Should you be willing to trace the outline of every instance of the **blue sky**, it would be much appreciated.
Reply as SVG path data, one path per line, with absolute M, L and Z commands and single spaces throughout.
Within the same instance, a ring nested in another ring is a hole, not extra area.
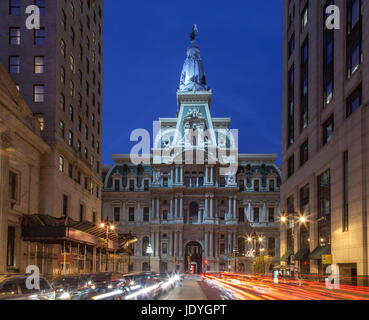
M 152 122 L 160 117 L 175 117 L 177 109 L 176 94 L 182 67 L 190 41 L 189 36 L 193 24 L 197 24 L 200 32 L 198 42 L 205 68 L 208 84 L 213 90 L 211 113 L 213 117 L 228 117 L 232 119 L 231 128 L 239 130 L 239 153 L 275 153 L 279 155 L 277 162 L 280 163 L 281 145 L 281 56 L 282 34 L 282 1 L 271 0 L 259 1 L 232 0 L 228 1 L 208 0 L 199 1 L 155 0 L 128 1 L 107 0 L 105 3 L 104 58 L 103 153 L 103 164 L 112 164 L 112 154 L 129 153 L 134 144 L 130 139 L 131 132 L 139 127 L 152 131 Z

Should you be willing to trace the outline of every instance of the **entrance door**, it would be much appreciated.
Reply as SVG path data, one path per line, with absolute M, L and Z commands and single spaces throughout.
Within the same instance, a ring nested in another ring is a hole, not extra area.
M 202 272 L 202 249 L 201 245 L 197 242 L 190 242 L 190 243 L 186 245 L 185 252 L 185 272 L 191 272 L 191 265 L 196 265 L 196 267 L 194 271 L 194 273 L 199 274 Z

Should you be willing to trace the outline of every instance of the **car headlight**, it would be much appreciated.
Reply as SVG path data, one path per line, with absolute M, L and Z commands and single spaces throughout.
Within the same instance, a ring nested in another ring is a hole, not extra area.
M 67 292 L 63 293 L 59 298 L 65 300 L 69 300 L 71 298 L 69 293 Z

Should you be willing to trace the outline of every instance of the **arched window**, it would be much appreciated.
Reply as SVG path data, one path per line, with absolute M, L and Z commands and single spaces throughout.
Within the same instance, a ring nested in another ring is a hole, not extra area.
M 196 202 L 192 202 L 190 205 L 190 219 L 189 223 L 191 224 L 199 222 L 198 221 L 198 215 L 199 207 L 197 203 Z

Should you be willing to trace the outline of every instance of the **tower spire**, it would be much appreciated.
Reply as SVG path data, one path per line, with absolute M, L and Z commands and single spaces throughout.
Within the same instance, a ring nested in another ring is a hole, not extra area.
M 204 69 L 203 63 L 200 56 L 200 49 L 197 45 L 196 40 L 197 35 L 198 36 L 199 32 L 196 24 L 194 24 L 192 31 L 190 35 L 191 43 L 187 50 L 187 57 L 184 63 L 181 75 L 180 82 L 179 91 L 208 91 L 209 89 L 207 85 Z

